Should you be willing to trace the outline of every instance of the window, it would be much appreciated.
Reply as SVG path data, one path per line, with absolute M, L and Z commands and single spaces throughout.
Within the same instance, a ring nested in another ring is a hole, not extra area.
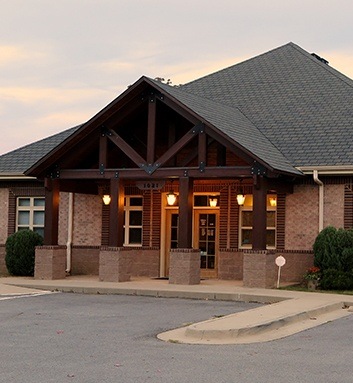
M 125 213 L 124 218 L 124 246 L 142 246 L 142 222 L 143 202 L 143 198 L 140 196 L 126 196 L 125 199 L 125 205 L 124 209 Z
M 239 236 L 239 248 L 252 248 L 252 239 L 253 217 L 253 206 L 252 195 L 246 195 L 244 205 L 240 207 L 240 213 Z M 276 248 L 276 195 L 267 195 L 267 225 L 266 240 L 267 248 L 272 249 Z
M 195 192 L 194 197 L 194 208 L 214 208 L 219 207 L 219 193 L 211 194 L 196 194 Z
M 17 231 L 27 229 L 33 230 L 39 234 L 44 237 L 44 227 L 45 205 L 45 197 L 18 197 L 17 200 L 16 230 Z

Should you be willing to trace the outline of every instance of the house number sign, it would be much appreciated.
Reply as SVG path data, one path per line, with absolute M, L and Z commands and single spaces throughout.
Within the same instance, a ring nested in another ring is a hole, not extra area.
M 140 190 L 159 190 L 163 188 L 165 184 L 165 181 L 155 181 L 149 182 L 151 181 L 147 181 L 145 182 L 137 182 L 136 185 Z

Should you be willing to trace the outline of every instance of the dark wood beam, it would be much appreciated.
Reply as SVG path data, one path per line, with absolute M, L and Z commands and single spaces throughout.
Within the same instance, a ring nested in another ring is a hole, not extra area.
M 45 178 L 45 212 L 44 235 L 44 245 L 48 245 L 53 246 L 58 245 L 58 238 L 59 216 L 59 194 L 60 190 L 59 185 L 59 180 L 55 179 Z
M 105 131 L 103 131 L 100 136 L 99 143 L 99 168 L 101 173 L 105 171 L 104 170 L 107 166 L 107 146 L 108 142 L 107 139 L 107 135 Z
M 188 177 L 180 177 L 179 180 L 179 218 L 178 241 L 178 248 L 192 248 L 192 224 L 193 202 L 193 180 Z
M 148 111 L 148 116 L 147 139 L 147 162 L 150 166 L 154 163 L 155 151 L 155 144 L 156 122 L 156 99 L 154 95 L 149 96 Z
M 108 242 L 109 246 L 116 247 L 122 247 L 124 240 L 123 233 L 124 211 L 124 191 L 123 182 L 118 179 L 111 179 L 110 184 L 110 189 L 111 201 L 109 207 L 109 231 Z
M 155 168 L 159 168 L 171 158 L 174 156 L 198 134 L 203 125 L 204 124 L 200 124 L 196 125 L 191 129 L 158 159 L 155 164 Z
M 252 246 L 253 250 L 266 250 L 266 237 L 267 215 L 267 180 L 262 176 L 254 176 L 253 199 L 253 219 L 252 242 L 253 242 Z
M 207 163 L 207 136 L 204 131 L 205 130 L 201 130 L 198 137 L 198 160 L 199 168 L 202 170 L 206 167 Z
M 110 129 L 107 129 L 107 135 L 110 140 L 121 150 L 138 166 L 141 167 L 147 167 L 147 164 L 145 160 L 125 141 L 114 131 Z
M 153 174 L 149 175 L 142 169 L 106 169 L 104 175 L 100 174 L 99 170 L 91 169 L 71 169 L 61 170 L 59 175 L 60 179 L 110 179 L 114 178 L 129 179 L 146 179 L 151 178 L 158 179 L 164 179 L 172 177 L 181 177 L 187 175 L 194 178 L 236 178 L 240 177 L 243 178 L 252 176 L 251 167 L 243 166 L 237 167 L 207 167 L 201 172 L 198 167 L 182 168 L 161 168 L 156 170 Z

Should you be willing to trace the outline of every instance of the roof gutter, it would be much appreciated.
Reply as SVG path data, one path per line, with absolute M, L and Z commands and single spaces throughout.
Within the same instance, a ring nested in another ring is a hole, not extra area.
M 66 253 L 66 273 L 69 275 L 71 272 L 72 251 L 73 231 L 73 225 L 74 203 L 74 193 L 70 192 L 69 194 L 68 213 L 68 230 L 67 234 Z
M 324 185 L 322 181 L 318 178 L 318 170 L 313 170 L 313 179 L 315 183 L 319 186 L 319 231 L 320 233 L 323 229 L 324 206 Z
M 305 174 L 312 174 L 315 170 L 322 175 L 330 175 L 334 176 L 345 175 L 353 175 L 353 166 L 351 165 L 341 165 L 339 166 L 310 166 L 296 167 L 296 170 L 297 169 Z
M 0 180 L 34 180 L 37 178 L 35 177 L 26 176 L 22 173 L 20 172 L 14 172 L 12 173 L 0 173 Z

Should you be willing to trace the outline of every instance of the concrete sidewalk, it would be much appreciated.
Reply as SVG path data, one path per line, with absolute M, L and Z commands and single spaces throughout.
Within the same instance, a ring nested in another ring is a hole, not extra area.
M 251 302 L 271 303 L 258 308 L 194 324 L 158 335 L 159 339 L 172 342 L 212 344 L 249 343 L 273 340 L 349 315 L 353 312 L 353 296 L 308 292 L 301 292 L 272 289 L 244 288 L 241 281 L 204 280 L 198 285 L 170 285 L 167 280 L 142 278 L 134 279 L 128 282 L 100 282 L 97 276 L 79 276 L 77 277 L 68 277 L 62 280 L 36 280 L 32 278 L 18 277 L 8 277 L 0 278 L 0 295 L 10 291 L 27 293 L 42 290 L 95 294 L 110 294 L 133 295 L 160 297 Z

